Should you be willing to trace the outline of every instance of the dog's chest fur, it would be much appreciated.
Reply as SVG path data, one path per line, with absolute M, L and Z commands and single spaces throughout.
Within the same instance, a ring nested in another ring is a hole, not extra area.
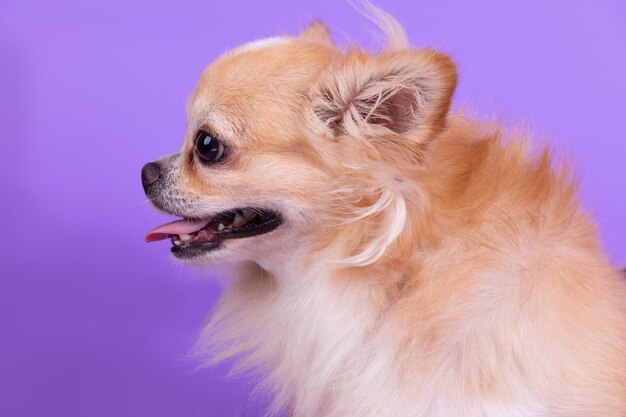
M 275 396 L 274 411 L 289 409 L 293 416 L 312 417 L 450 416 L 455 415 L 488 416 L 513 415 L 526 416 L 539 415 L 537 405 L 520 406 L 517 401 L 504 404 L 493 403 L 489 398 L 469 398 L 454 373 L 456 357 L 449 357 L 443 352 L 415 356 L 416 362 L 427 358 L 431 363 L 424 364 L 421 375 L 419 363 L 407 363 L 406 334 L 400 334 L 370 302 L 370 288 L 362 283 L 338 284 L 326 271 L 316 270 L 308 277 L 301 277 L 297 285 L 277 285 L 273 278 L 244 277 L 227 291 L 201 342 L 207 346 L 219 346 L 219 358 L 243 355 L 236 369 L 242 371 L 256 368 L 265 374 L 263 387 Z M 459 334 L 449 334 L 450 339 L 463 337 Z M 529 404 L 528 398 L 518 398 Z

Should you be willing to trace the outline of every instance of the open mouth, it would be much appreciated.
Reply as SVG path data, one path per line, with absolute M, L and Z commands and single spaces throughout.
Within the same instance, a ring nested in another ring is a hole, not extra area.
M 280 225 L 282 221 L 280 214 L 272 210 L 255 208 L 243 208 L 223 212 L 209 218 L 199 219 L 184 219 L 172 222 L 158 227 L 149 232 L 145 237 L 145 242 L 150 242 L 170 239 L 172 243 L 171 252 L 178 258 L 190 258 L 217 249 L 224 240 L 250 237 L 268 233 Z

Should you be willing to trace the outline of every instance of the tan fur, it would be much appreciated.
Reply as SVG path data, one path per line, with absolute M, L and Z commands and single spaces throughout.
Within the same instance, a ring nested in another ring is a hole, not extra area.
M 402 28 L 386 14 L 374 10 L 374 17 L 392 36 L 388 49 L 378 53 L 340 50 L 333 45 L 327 28 L 317 21 L 298 37 L 264 43 L 226 53 L 206 69 L 190 102 L 188 133 L 184 147 L 179 191 L 196 199 L 196 214 L 246 204 L 266 205 L 284 213 L 285 224 L 267 235 L 232 241 L 206 263 L 240 261 L 241 271 L 224 296 L 198 344 L 198 355 L 209 363 L 238 355 L 240 370 L 256 369 L 262 374 L 261 385 L 276 397 L 272 411 L 289 409 L 293 416 L 361 417 L 452 416 L 626 416 L 626 289 L 623 280 L 603 255 L 593 223 L 578 204 L 575 182 L 566 163 L 555 160 L 546 147 L 534 150 L 525 134 L 448 112 L 457 74 L 450 58 L 432 50 L 407 50 Z M 193 162 L 193 139 L 199 127 L 208 129 L 230 146 L 233 158 L 220 167 L 207 167 Z

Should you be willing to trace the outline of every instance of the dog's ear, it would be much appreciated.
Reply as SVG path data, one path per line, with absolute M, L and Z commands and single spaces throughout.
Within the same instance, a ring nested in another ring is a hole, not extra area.
M 328 46 L 334 46 L 334 45 L 330 31 L 328 27 L 325 23 L 320 20 L 315 20 L 310 24 L 298 35 L 298 39 L 308 42 L 322 44 Z
M 446 55 L 427 49 L 385 53 L 374 56 L 359 52 L 350 52 L 324 74 L 313 91 L 312 102 L 314 115 L 327 126 L 335 137 L 345 136 L 362 137 L 393 133 L 402 135 L 415 142 L 424 143 L 444 126 L 453 93 L 456 86 L 456 67 Z

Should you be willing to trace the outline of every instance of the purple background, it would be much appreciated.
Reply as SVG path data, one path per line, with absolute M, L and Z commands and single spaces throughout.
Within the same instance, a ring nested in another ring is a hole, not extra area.
M 0 260 L 0 416 L 257 416 L 261 401 L 249 398 L 250 380 L 225 380 L 227 367 L 198 371 L 184 358 L 221 287 L 210 273 L 176 265 L 168 257 L 167 244 L 144 245 L 143 233 L 165 220 L 147 205 L 138 179 L 142 164 L 179 148 L 185 124 L 185 103 L 203 67 L 223 51 L 244 42 L 279 33 L 293 33 L 317 16 L 327 21 L 342 44 L 349 38 L 366 39 L 371 25 L 343 1 L 294 1 L 122 0 L 94 1 L 3 0 L 0 4 L 0 203 L 3 234 Z M 584 201 L 598 220 L 607 250 L 616 263 L 626 264 L 626 161 L 626 7 L 623 1 L 417 1 L 379 2 L 405 25 L 414 45 L 441 47 L 455 58 L 462 73 L 455 106 L 467 103 L 484 115 L 502 116 L 521 123 L 567 149 L 577 164 Z

